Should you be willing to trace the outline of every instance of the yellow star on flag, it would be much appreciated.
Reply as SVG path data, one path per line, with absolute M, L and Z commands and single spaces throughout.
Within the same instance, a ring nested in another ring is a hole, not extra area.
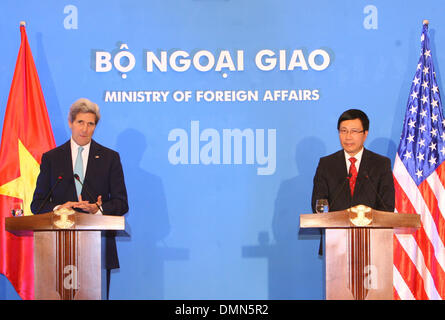
M 23 205 L 24 215 L 32 215 L 31 208 L 30 208 L 37 179 L 40 169 L 39 164 L 18 138 L 18 147 L 20 175 L 19 177 L 6 183 L 0 187 L 0 194 L 21 199 L 23 200 Z

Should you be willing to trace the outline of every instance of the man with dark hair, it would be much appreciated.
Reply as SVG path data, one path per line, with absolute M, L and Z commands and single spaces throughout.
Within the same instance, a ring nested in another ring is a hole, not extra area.
M 395 201 L 395 191 L 390 159 L 370 151 L 364 148 L 364 143 L 367 137 L 369 129 L 369 119 L 363 111 L 355 109 L 351 109 L 344 112 L 339 118 L 337 127 L 339 134 L 340 143 L 343 149 L 320 159 L 313 182 L 312 205 L 313 212 L 315 212 L 316 199 L 328 199 L 329 211 L 338 211 L 347 209 L 358 204 L 362 204 L 381 211 L 394 211 Z
M 339 118 L 337 124 L 337 129 L 340 130 L 340 126 L 343 121 L 350 120 L 359 119 L 361 122 L 364 131 L 369 131 L 369 119 L 366 114 L 362 111 L 357 109 L 350 109 L 346 111 L 342 113 L 342 114 Z

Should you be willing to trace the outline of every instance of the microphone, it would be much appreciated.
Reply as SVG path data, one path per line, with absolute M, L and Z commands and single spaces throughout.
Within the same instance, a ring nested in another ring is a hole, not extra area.
M 52 194 L 56 187 L 63 178 L 63 173 L 57 177 L 57 181 L 56 182 L 50 190 L 46 196 L 44 200 L 35 214 L 39 214 L 43 207 L 48 201 L 51 194 Z
M 377 196 L 380 201 L 385 209 L 386 211 L 390 211 L 385 204 L 379 193 L 377 191 L 374 185 L 369 177 L 368 172 L 366 171 L 363 172 L 365 178 L 369 181 L 372 188 L 372 189 Z
M 348 173 L 343 182 L 340 189 L 339 188 L 336 194 L 333 198 L 333 200 L 329 206 L 331 209 L 333 206 L 333 205 L 338 198 L 342 191 L 347 181 L 349 181 L 352 175 L 351 173 Z
M 85 190 L 90 198 L 93 200 L 97 207 L 100 211 L 103 215 L 104 213 L 102 209 L 97 203 L 97 202 L 91 194 L 86 186 L 82 183 L 78 174 L 74 174 L 74 178 L 81 184 L 83 189 L 85 189 Z

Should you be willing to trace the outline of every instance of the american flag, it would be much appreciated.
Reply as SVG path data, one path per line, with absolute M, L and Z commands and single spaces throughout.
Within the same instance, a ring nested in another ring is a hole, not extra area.
M 416 72 L 411 86 L 400 143 L 396 156 L 393 171 L 396 193 L 396 211 L 402 213 L 418 213 L 421 217 L 421 227 L 410 233 L 395 232 L 394 239 L 394 264 L 393 271 L 394 299 L 445 299 L 445 252 L 444 248 L 445 238 L 445 122 L 429 44 L 428 29 L 428 23 L 424 22 L 421 38 L 421 53 Z

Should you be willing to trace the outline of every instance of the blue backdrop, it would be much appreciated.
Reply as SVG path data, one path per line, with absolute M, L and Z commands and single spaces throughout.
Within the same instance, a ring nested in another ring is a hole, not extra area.
M 70 135 L 67 119 L 68 108 L 78 97 L 86 97 L 98 103 L 103 116 L 96 130 L 95 140 L 121 153 L 131 209 L 126 216 L 126 233 L 119 235 L 117 244 L 122 268 L 112 273 L 110 299 L 324 299 L 323 260 L 318 257 L 319 232 L 298 229 L 298 214 L 311 212 L 310 203 L 312 180 L 319 158 L 340 149 L 335 124 L 341 112 L 352 107 L 363 109 L 372 121 L 365 147 L 394 159 L 401 131 L 409 90 L 418 60 L 422 20 L 429 19 L 432 50 L 439 85 L 445 52 L 444 1 L 370 0 L 314 1 L 216 0 L 172 0 L 30 1 L 0 1 L 0 74 L 0 127 L 3 120 L 20 41 L 19 22 L 25 19 L 27 33 L 42 86 L 57 145 L 66 141 Z M 4 276 L 0 276 L 0 299 L 18 298 Z

